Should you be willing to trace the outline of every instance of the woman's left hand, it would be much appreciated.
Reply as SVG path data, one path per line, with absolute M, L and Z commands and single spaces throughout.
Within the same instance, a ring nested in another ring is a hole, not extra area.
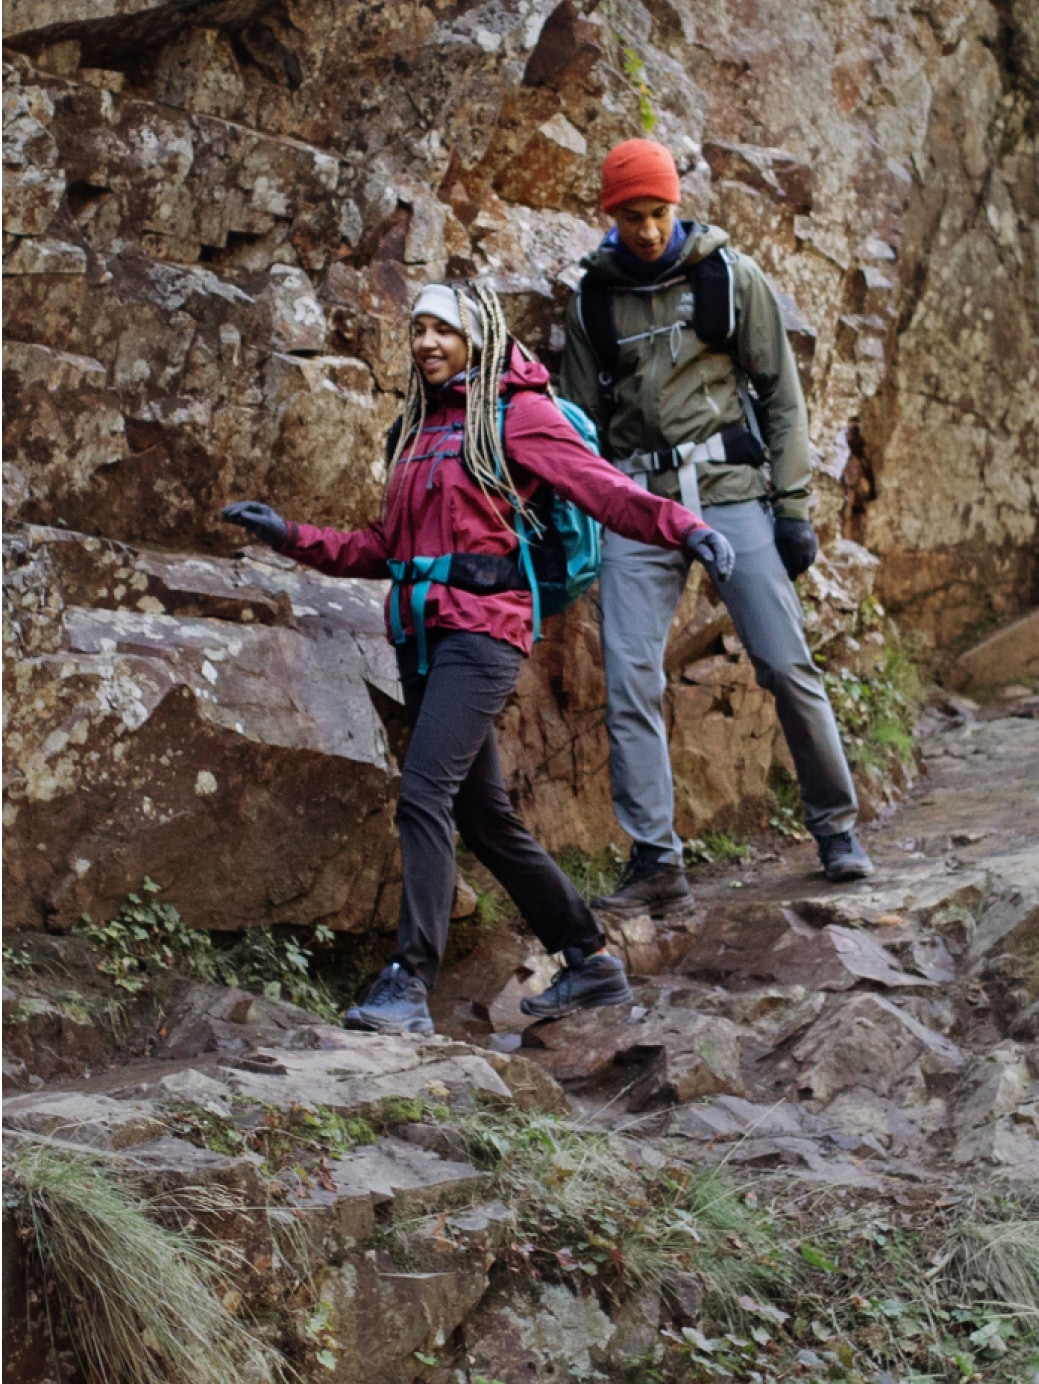
M 244 501 L 229 505 L 221 511 L 221 517 L 227 522 L 241 526 L 258 539 L 279 551 L 288 536 L 288 524 L 273 508 L 260 502 Z

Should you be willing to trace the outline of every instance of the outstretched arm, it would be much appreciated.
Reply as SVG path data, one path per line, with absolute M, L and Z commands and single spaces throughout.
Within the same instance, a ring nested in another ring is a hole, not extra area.
M 279 552 L 328 575 L 368 578 L 385 578 L 389 576 L 387 564 L 388 551 L 382 522 L 377 521 L 363 529 L 349 532 L 286 520 L 269 506 L 256 501 L 244 501 L 227 506 L 221 513 L 224 520 L 238 525 Z

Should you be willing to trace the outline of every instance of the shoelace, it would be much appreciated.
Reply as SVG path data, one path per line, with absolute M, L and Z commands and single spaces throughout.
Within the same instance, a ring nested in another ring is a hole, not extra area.
M 847 832 L 834 834 L 824 839 L 826 842 L 826 854 L 833 854 L 837 848 L 851 848 L 851 834 Z
M 562 967 L 554 974 L 547 991 L 558 990 L 557 999 L 564 1004 L 569 1000 L 573 982 L 573 970 L 569 967 Z
M 637 855 L 632 855 L 625 866 L 613 892 L 617 892 L 634 881 L 653 873 L 653 867 L 650 862 Z
M 371 1004 L 385 995 L 395 998 L 403 997 L 406 993 L 407 983 L 410 978 L 406 972 L 402 971 L 390 976 L 381 976 L 374 983 L 365 1001 L 366 1004 Z

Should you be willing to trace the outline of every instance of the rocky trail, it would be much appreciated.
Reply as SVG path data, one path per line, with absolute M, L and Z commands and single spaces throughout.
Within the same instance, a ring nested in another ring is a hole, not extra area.
M 220 1189 L 227 1200 L 206 1227 L 238 1256 L 237 1290 L 245 1304 L 277 1304 L 278 1336 L 306 1378 L 386 1384 L 409 1381 L 672 1378 L 631 1361 L 660 1362 L 662 1327 L 696 1322 L 703 1274 L 637 1294 L 583 1290 L 558 1248 L 558 1274 L 517 1275 L 535 1248 L 517 1241 L 517 1209 L 501 1199 L 501 1184 L 473 1153 L 473 1130 L 510 1129 L 554 1115 L 606 1139 L 624 1169 L 702 1169 L 722 1162 L 747 1205 L 852 1207 L 858 1199 L 912 1209 L 950 1205 L 992 1186 L 1028 1196 L 1039 1174 L 1039 698 L 1025 694 L 990 711 L 953 698 L 935 706 L 921 730 L 921 776 L 897 811 L 863 833 L 878 870 L 871 879 L 840 887 L 821 880 L 811 844 L 792 844 L 694 874 L 695 910 L 684 918 L 608 924 L 636 979 L 636 1005 L 532 1024 L 519 1014 L 518 999 L 546 982 L 553 966 L 518 933 L 498 924 L 446 977 L 433 998 L 439 1034 L 428 1040 L 346 1032 L 291 1006 L 211 984 L 183 987 L 152 1038 L 151 1055 L 109 1064 L 89 1047 L 93 1025 L 45 996 L 38 972 L 14 970 L 5 987 L 6 1072 L 15 1089 L 3 1112 L 10 1149 L 89 1152 L 159 1188 Z M 75 1379 L 47 1372 L 43 1319 L 18 1315 L 38 1290 L 31 1273 L 8 1292 L 4 1313 L 16 1339 L 5 1380 Z M 757 1378 L 945 1378 L 946 1374 L 813 1373 L 809 1350 L 795 1372 Z M 994 1355 L 971 1378 L 1009 1380 Z

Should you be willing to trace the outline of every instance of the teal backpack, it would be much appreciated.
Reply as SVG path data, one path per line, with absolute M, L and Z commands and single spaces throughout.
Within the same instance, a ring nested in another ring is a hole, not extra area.
M 446 554 L 435 558 L 418 556 L 408 560 L 391 559 L 388 564 L 393 582 L 389 608 L 390 622 L 394 643 L 403 644 L 406 638 L 400 611 L 401 585 L 413 584 L 410 605 L 415 629 L 420 675 L 428 671 L 424 616 L 425 603 L 431 583 L 454 585 L 481 595 L 516 589 L 531 590 L 534 640 L 540 640 L 542 617 L 562 612 L 590 588 L 599 576 L 602 558 L 601 525 L 546 484 L 541 486 L 526 508 L 531 520 L 514 507 L 514 525 L 519 547 L 515 560 L 479 554 Z M 571 401 L 552 395 L 555 404 L 589 449 L 599 454 L 597 426 L 583 409 Z M 503 449 L 505 422 L 509 401 L 500 399 L 498 407 Z M 387 457 L 391 456 L 399 433 L 399 419 L 387 439 Z M 464 446 L 460 457 L 466 466 Z
M 588 590 L 598 578 L 602 559 L 601 526 L 576 505 L 544 485 L 531 504 L 538 528 L 528 524 L 519 510 L 515 511 L 514 520 L 519 546 L 519 561 L 532 594 L 535 641 L 540 638 L 541 617 L 560 613 Z M 589 449 L 598 455 L 598 435 L 595 423 L 579 405 L 558 396 L 552 396 L 555 404 Z M 508 403 L 502 400 L 499 404 L 499 424 L 504 447 L 504 426 Z

